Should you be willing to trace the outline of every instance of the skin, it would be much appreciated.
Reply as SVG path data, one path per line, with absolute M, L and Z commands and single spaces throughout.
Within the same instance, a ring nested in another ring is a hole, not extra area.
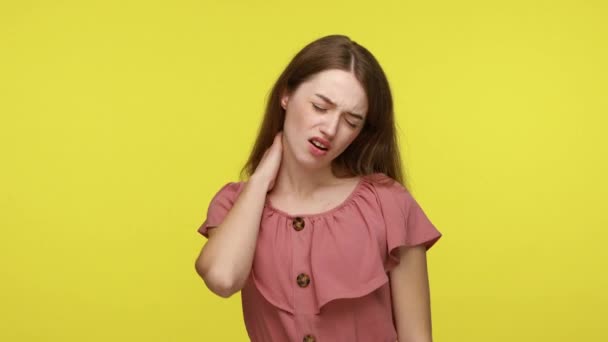
M 346 181 L 338 178 L 332 173 L 331 162 L 346 149 L 362 130 L 367 111 L 367 96 L 362 86 L 352 73 L 341 70 L 332 69 L 320 72 L 302 84 L 291 94 L 282 94 L 281 105 L 287 111 L 283 129 L 282 144 L 283 148 L 281 164 L 276 176 L 276 179 L 271 197 L 290 198 L 294 201 L 311 202 L 327 196 L 336 186 L 356 183 L 351 179 Z M 331 146 L 326 155 L 319 157 L 312 155 L 309 150 L 309 139 L 316 136 L 330 141 Z M 315 94 L 320 94 L 330 99 L 335 105 L 330 104 Z M 362 119 L 347 113 L 348 112 L 362 115 Z
M 390 273 L 390 278 L 393 307 L 399 342 L 432 342 L 432 330 L 430 306 L 430 293 L 427 269 L 426 249 L 423 245 L 408 247 L 403 246 L 399 248 L 399 254 L 400 262 Z

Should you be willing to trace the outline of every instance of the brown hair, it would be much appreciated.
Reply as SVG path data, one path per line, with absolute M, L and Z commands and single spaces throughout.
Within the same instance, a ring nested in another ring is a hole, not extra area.
M 368 111 L 363 128 L 353 142 L 337 157 L 332 162 L 332 170 L 360 176 L 376 173 L 383 173 L 406 187 L 404 173 L 402 168 L 394 117 L 392 97 L 389 84 L 384 72 L 375 57 L 365 48 L 344 35 L 329 35 L 311 42 L 295 55 L 275 83 L 269 95 L 263 120 L 255 144 L 247 161 L 241 171 L 241 180 L 244 173 L 248 178 L 254 173 L 266 150 L 272 145 L 275 135 L 282 130 L 285 118 L 285 111 L 279 102 L 284 93 L 291 94 L 304 82 L 317 73 L 329 69 L 337 69 L 352 72 L 365 90 L 368 101 Z

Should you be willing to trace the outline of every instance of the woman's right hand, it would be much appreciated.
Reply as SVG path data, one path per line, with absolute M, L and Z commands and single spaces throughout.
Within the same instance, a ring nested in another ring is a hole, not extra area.
M 265 184 L 268 184 L 267 193 L 274 187 L 276 177 L 281 164 L 282 152 L 283 133 L 281 130 L 275 137 L 273 143 L 265 152 L 252 177 L 254 177 Z

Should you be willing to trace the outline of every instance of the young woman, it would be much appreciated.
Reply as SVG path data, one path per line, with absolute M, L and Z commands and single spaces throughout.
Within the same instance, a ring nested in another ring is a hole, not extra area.
M 196 261 L 196 270 L 210 290 L 224 298 L 241 290 L 243 315 L 249 338 L 255 342 L 294 341 L 362 341 L 366 342 L 431 341 L 430 297 L 425 253 L 441 236 L 404 184 L 394 120 L 392 96 L 384 73 L 374 56 L 365 48 L 343 35 L 329 35 L 308 44 L 292 60 L 277 80 L 270 95 L 261 128 L 249 159 L 242 171 L 249 180 L 227 183 L 216 193 L 209 205 L 206 219 L 197 231 L 208 239 Z

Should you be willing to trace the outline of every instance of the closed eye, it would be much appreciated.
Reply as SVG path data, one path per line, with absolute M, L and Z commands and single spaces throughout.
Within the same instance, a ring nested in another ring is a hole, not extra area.
M 321 108 L 317 106 L 313 103 L 312 104 L 313 106 L 316 111 L 322 112 L 326 112 L 327 110 L 328 109 Z
M 312 104 L 312 105 L 315 110 L 319 112 L 325 113 L 328 110 L 320 107 L 319 107 L 313 103 Z M 359 125 L 351 123 L 347 119 L 346 121 L 350 127 L 355 128 Z

